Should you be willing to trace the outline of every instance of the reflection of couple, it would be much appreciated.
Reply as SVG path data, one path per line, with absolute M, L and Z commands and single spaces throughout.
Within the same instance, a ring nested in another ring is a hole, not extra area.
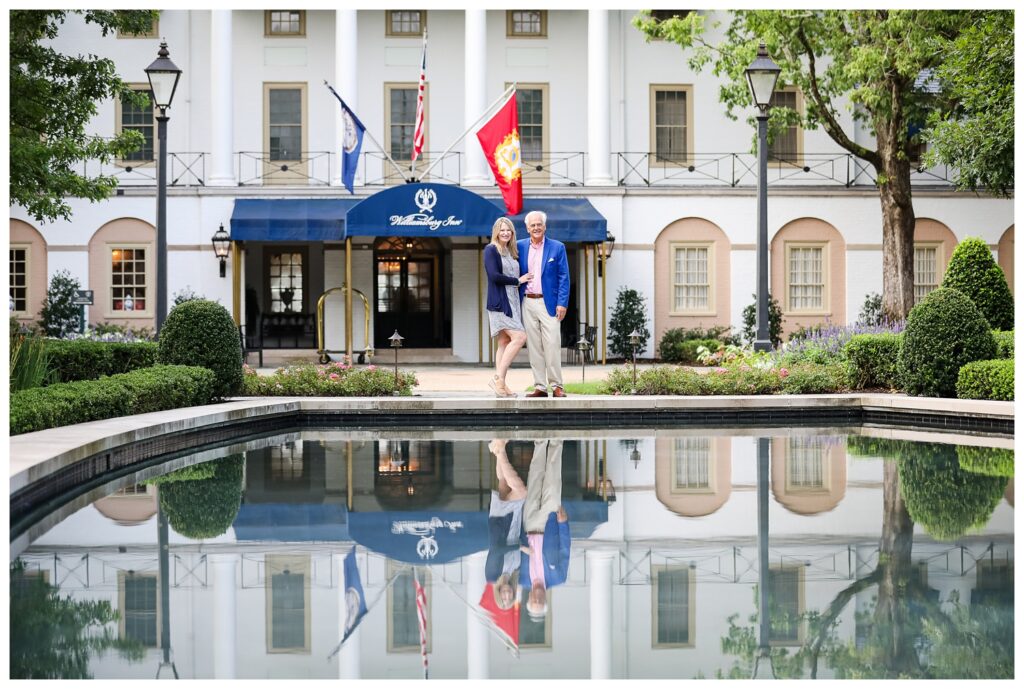
M 499 490 L 492 492 L 489 519 L 490 544 L 485 569 L 487 581 L 493 583 L 495 602 L 500 609 L 507 610 L 514 605 L 522 590 L 528 590 L 527 611 L 532 619 L 543 619 L 547 612 L 547 589 L 566 582 L 571 541 L 567 515 L 561 504 L 561 474 L 562 440 L 536 440 L 525 486 L 508 459 L 506 452 L 506 440 L 495 439 L 488 447 L 495 456 Z

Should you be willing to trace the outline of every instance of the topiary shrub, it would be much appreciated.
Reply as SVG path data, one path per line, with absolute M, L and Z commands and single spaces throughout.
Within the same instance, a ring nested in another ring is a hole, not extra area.
M 997 358 L 1002 359 L 1014 359 L 1014 330 L 1004 331 L 995 330 L 992 332 L 997 344 Z
M 906 441 L 884 438 L 856 435 L 848 435 L 847 440 L 847 455 L 855 457 L 882 458 L 891 459 L 899 456 L 903 445 Z
M 941 286 L 958 290 L 968 297 L 980 309 L 993 330 L 1011 330 L 1014 324 L 1014 301 L 1002 269 L 997 265 L 989 248 L 982 239 L 975 237 L 967 237 L 957 245 L 950 259 Z
M 900 385 L 908 394 L 938 397 L 955 397 L 956 383 L 960 368 L 973 361 L 992 359 L 995 355 L 996 345 L 986 320 L 973 302 L 956 289 L 940 288 L 929 294 L 911 310 L 903 336 L 903 342 L 898 359 L 898 376 Z
M 966 471 L 989 476 L 1012 478 L 1014 474 L 1014 450 L 1010 449 L 967 446 L 957 446 L 956 449 L 960 467 Z
M 647 327 L 648 318 L 645 297 L 636 290 L 628 288 L 619 288 L 615 306 L 609 322 L 609 349 L 614 353 L 628 359 L 633 357 L 633 347 L 629 335 L 636 330 L 640 337 L 636 349 L 638 355 L 645 351 L 650 337 L 650 332 Z
M 62 338 L 79 329 L 81 308 L 73 303 L 77 290 L 81 289 L 79 281 L 66 270 L 61 270 L 52 277 L 40 314 L 39 326 L 50 337 Z
M 159 334 L 158 362 L 164 364 L 179 364 L 205 367 L 213 371 L 217 380 L 214 392 L 215 398 L 225 398 L 238 393 L 242 384 L 242 367 L 243 359 L 238 331 L 231 316 L 223 306 L 208 300 L 197 299 L 183 302 L 171 310 Z
M 956 394 L 959 399 L 977 399 L 1007 401 L 1014 401 L 1014 361 L 1010 359 L 997 359 L 972 362 L 962 367 L 959 372 L 956 385 Z
M 907 441 L 903 447 L 898 463 L 900 489 L 909 515 L 933 537 L 942 540 L 951 540 L 961 537 L 970 530 L 984 526 L 1002 498 L 1007 481 L 1005 477 L 992 477 L 965 471 L 961 469 L 955 445 L 911 443 Z
M 68 382 L 80 380 L 93 380 L 102 377 L 150 367 L 156 364 L 157 354 L 157 344 L 153 342 L 106 342 L 86 339 L 64 340 L 47 339 L 45 343 L 46 352 L 50 359 L 54 377 L 53 382 Z
M 778 347 L 781 343 L 783 319 L 781 308 L 778 302 L 768 294 L 769 327 L 769 338 L 773 347 Z M 742 333 L 746 344 L 752 344 L 756 337 L 756 311 L 757 305 L 756 294 L 752 295 L 754 302 L 745 307 L 742 313 L 743 325 Z
M 159 484 L 159 504 L 167 517 L 169 525 L 180 535 L 193 539 L 214 538 L 223 534 L 230 528 L 238 512 L 243 492 L 244 458 L 240 453 L 209 462 L 214 466 L 213 475 L 207 478 L 190 478 L 176 477 L 176 472 L 152 481 Z M 191 477 L 196 475 L 195 469 L 190 467 L 180 470 Z
M 897 364 L 902 343 L 902 335 L 890 333 L 854 335 L 843 348 L 846 359 L 847 376 L 852 389 L 881 388 L 893 389 L 898 387 Z

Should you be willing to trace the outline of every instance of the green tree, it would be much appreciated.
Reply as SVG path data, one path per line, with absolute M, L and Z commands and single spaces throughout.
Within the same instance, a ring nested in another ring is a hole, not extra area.
M 80 162 L 92 159 L 106 162 L 136 150 L 143 144 L 143 137 L 138 132 L 126 131 L 110 139 L 88 134 L 85 128 L 96 114 L 98 102 L 123 98 L 142 106 L 148 97 L 133 91 L 117 74 L 112 60 L 90 55 L 71 56 L 60 53 L 49 44 L 57 35 L 68 14 L 81 14 L 87 23 L 98 25 L 104 37 L 113 31 L 132 34 L 148 32 L 158 12 L 149 10 L 115 11 L 85 10 L 10 10 L 10 203 L 22 206 L 38 221 L 52 221 L 58 218 L 70 219 L 71 208 L 65 197 L 79 197 L 97 201 L 108 197 L 117 185 L 116 178 L 111 176 L 88 177 L 75 171 Z
M 770 109 L 769 137 L 795 123 L 806 129 L 822 128 L 837 144 L 873 168 L 879 189 L 882 214 L 883 276 L 883 308 L 888 319 L 904 319 L 913 305 L 913 235 L 915 220 L 910 181 L 913 140 L 908 135 L 911 125 L 925 125 L 931 112 L 945 113 L 952 105 L 921 87 L 920 77 L 943 66 L 944 53 L 937 49 L 937 41 L 953 41 L 976 23 L 985 13 L 970 11 L 885 10 L 798 10 L 734 11 L 721 41 L 712 45 L 705 33 L 705 15 L 696 12 L 658 22 L 645 12 L 634 17 L 634 25 L 648 36 L 670 40 L 690 51 L 689 64 L 697 72 L 711 63 L 713 74 L 724 79 L 719 94 L 731 118 L 737 109 L 754 114 L 744 71 L 754 59 L 759 41 L 765 42 L 770 55 L 781 67 L 779 86 L 797 86 L 804 98 L 804 113 L 780 106 Z M 857 141 L 852 130 L 865 123 L 875 138 L 874 148 Z M 845 122 L 841 112 L 844 107 L 852 111 Z
M 628 288 L 620 288 L 618 292 L 615 306 L 609 322 L 610 333 L 609 338 L 609 347 L 612 352 L 628 359 L 633 356 L 633 348 L 629 336 L 632 332 L 636 331 L 640 337 L 635 351 L 639 354 L 645 351 L 650 335 L 647 325 L 648 318 L 645 297 L 635 290 Z
M 61 597 L 57 588 L 40 578 L 26 575 L 24 562 L 17 558 L 10 566 L 10 675 L 12 679 L 89 679 L 88 666 L 91 654 L 113 649 L 129 660 L 138 661 L 143 658 L 143 648 L 137 640 L 119 639 L 109 626 L 118 620 L 119 613 L 112 608 L 109 601 L 82 600 L 77 602 L 69 596 Z
M 1014 330 L 1014 300 L 1002 270 L 995 261 L 991 251 L 985 241 L 977 237 L 967 237 L 955 247 L 940 286 L 958 290 L 970 299 L 979 309 L 993 330 Z
M 80 282 L 65 270 L 61 270 L 53 275 L 41 310 L 39 325 L 46 335 L 52 337 L 62 338 L 78 329 L 81 312 L 81 308 L 73 303 L 76 293 L 80 288 Z
M 1014 73 L 1014 18 L 1013 11 L 984 11 L 961 33 L 952 40 L 937 37 L 937 51 L 944 53 L 944 60 L 935 73 L 942 86 L 943 96 L 951 101 L 951 107 L 931 113 L 929 127 L 923 134 L 929 145 L 925 160 L 928 165 L 942 163 L 957 168 L 956 184 L 962 189 L 976 190 L 980 187 L 1000 196 L 1010 196 L 1014 188 L 1014 79 L 1007 77 Z

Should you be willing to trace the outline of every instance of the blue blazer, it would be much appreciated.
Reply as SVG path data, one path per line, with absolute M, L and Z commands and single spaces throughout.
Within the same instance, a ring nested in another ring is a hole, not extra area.
M 570 285 L 569 268 L 565 246 L 563 243 L 545 236 L 542 260 L 541 281 L 544 302 L 549 315 L 553 317 L 556 315 L 556 306 L 568 307 Z M 531 239 L 527 238 L 517 242 L 521 275 L 529 272 L 528 259 Z M 526 291 L 526 282 L 520 288 L 520 298 L 522 299 Z
M 499 311 L 510 317 L 512 316 L 512 310 L 508 300 L 507 292 L 505 288 L 508 285 L 519 285 L 519 278 L 504 275 L 501 256 L 496 246 L 492 244 L 487 244 L 484 249 L 483 260 L 488 280 L 486 311 Z
M 550 512 L 545 527 L 543 545 L 541 554 L 545 576 L 545 589 L 564 583 L 567 578 L 569 564 L 571 541 L 569 522 L 557 522 L 557 512 Z M 521 587 L 528 590 L 532 585 L 530 574 L 530 558 L 538 556 L 537 552 L 527 556 L 524 552 L 520 567 L 520 583 Z M 529 545 L 524 531 L 521 540 L 524 545 Z

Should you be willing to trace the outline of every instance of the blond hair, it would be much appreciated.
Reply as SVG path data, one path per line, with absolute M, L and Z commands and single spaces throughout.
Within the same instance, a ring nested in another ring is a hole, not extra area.
M 499 217 L 495 222 L 492 228 L 492 233 L 490 243 L 494 245 L 501 251 L 502 246 L 498 239 L 498 233 L 506 224 L 512 233 L 512 237 L 506 245 L 506 249 L 513 258 L 518 260 L 518 253 L 516 241 L 516 235 L 514 225 L 510 219 L 506 217 Z

